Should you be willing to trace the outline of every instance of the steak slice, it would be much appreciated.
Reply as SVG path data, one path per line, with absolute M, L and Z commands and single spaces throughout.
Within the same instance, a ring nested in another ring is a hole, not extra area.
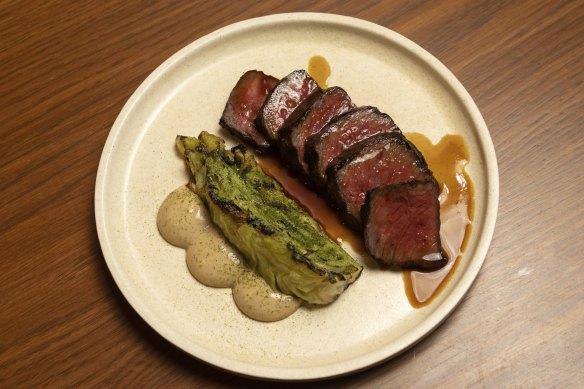
M 269 141 L 277 141 L 281 130 L 291 125 L 302 116 L 311 105 L 314 100 L 322 91 L 313 78 L 309 76 L 305 70 L 296 70 L 288 75 L 279 82 L 268 96 L 262 107 L 256 119 L 256 125 L 262 131 Z
M 380 186 L 388 184 L 395 184 L 415 180 L 422 181 L 433 177 L 421 153 L 399 131 L 391 133 L 381 133 L 358 143 L 347 149 L 332 162 L 327 169 L 327 182 L 328 194 L 338 208 L 344 213 L 344 217 L 349 225 L 356 229 L 361 229 L 361 210 L 367 192 Z
M 340 116 L 335 120 L 330 123 L 320 132 L 310 138 L 306 144 L 305 153 L 305 160 L 309 168 L 311 178 L 316 186 L 321 189 L 325 187 L 326 183 L 326 170 L 331 161 L 352 145 L 379 133 L 401 132 L 391 117 L 386 114 L 382 113 L 375 107 L 366 106 L 352 110 Z
M 287 161 L 290 166 L 298 172 L 308 176 L 309 173 L 308 166 L 304 160 L 305 145 L 309 137 L 319 132 L 330 122 L 342 114 L 354 108 L 354 105 L 345 90 L 339 87 L 331 87 L 324 91 L 314 102 L 299 122 L 288 130 L 283 133 L 281 154 Z
M 239 138 L 263 152 L 268 149 L 270 145 L 268 141 L 259 131 L 256 126 L 254 121 L 266 98 L 278 83 L 278 79 L 256 70 L 250 70 L 242 75 L 231 92 L 219 123 L 223 127 Z
M 440 240 L 439 190 L 435 179 L 421 181 L 412 181 L 404 183 L 385 185 L 368 192 L 362 211 L 362 218 L 364 222 L 364 240 L 367 251 L 378 261 L 387 265 L 401 267 L 411 267 L 429 270 L 440 268 L 447 263 L 447 259 L 443 253 Z

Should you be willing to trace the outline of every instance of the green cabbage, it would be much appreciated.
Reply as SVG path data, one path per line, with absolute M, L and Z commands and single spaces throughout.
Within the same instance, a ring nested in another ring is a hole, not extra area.
M 361 273 L 362 267 L 335 242 L 328 237 L 319 225 L 293 200 L 287 197 L 279 184 L 258 166 L 253 155 L 240 145 L 226 151 L 223 139 L 202 131 L 198 138 L 178 136 L 176 142 L 178 150 L 185 159 L 191 175 L 191 187 L 207 206 L 213 221 L 221 230 L 227 238 L 246 258 L 248 265 L 257 273 L 262 276 L 271 287 L 284 293 L 294 295 L 312 304 L 328 304 L 335 300 Z

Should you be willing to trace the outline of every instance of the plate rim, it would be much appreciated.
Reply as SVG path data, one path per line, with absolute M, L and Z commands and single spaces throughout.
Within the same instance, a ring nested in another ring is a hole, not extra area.
M 160 335 L 180 349 L 199 360 L 226 371 L 248 377 L 287 381 L 300 381 L 332 378 L 355 373 L 382 363 L 405 351 L 430 334 L 447 318 L 463 299 L 476 279 L 484 261 L 493 236 L 498 209 L 499 195 L 499 181 L 498 168 L 494 146 L 485 122 L 476 104 L 468 92 L 450 70 L 435 57 L 413 41 L 390 29 L 362 19 L 333 14 L 304 12 L 267 15 L 241 21 L 220 28 L 193 41 L 169 57 L 152 72 L 148 76 L 132 94 L 125 104 L 111 127 L 100 158 L 95 186 L 94 211 L 98 237 L 104 258 L 115 282 L 125 298 L 142 319 Z M 158 320 L 124 282 L 124 276 L 116 261 L 108 235 L 104 203 L 105 199 L 108 169 L 115 145 L 124 123 L 136 104 L 152 84 L 170 68 L 188 54 L 235 32 L 283 22 L 305 22 L 330 24 L 376 34 L 395 43 L 418 57 L 442 77 L 447 85 L 461 101 L 475 126 L 478 144 L 486 164 L 485 187 L 489 191 L 485 203 L 485 219 L 481 227 L 482 236 L 477 243 L 475 256 L 481 259 L 470 263 L 465 272 L 465 277 L 460 279 L 448 296 L 436 309 L 432 316 L 404 335 L 406 345 L 391 353 L 387 353 L 390 344 L 373 352 L 345 361 L 341 364 L 326 365 L 308 369 L 257 366 L 226 358 L 202 347 L 195 351 L 184 348 L 185 339 L 164 323 Z

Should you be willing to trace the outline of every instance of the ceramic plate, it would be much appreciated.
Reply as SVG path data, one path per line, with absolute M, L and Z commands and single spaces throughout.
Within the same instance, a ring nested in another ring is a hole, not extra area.
M 276 15 L 249 20 L 225 27 L 194 42 L 171 57 L 149 76 L 127 102 L 112 128 L 104 148 L 98 171 L 95 200 L 96 223 L 103 254 L 117 284 L 129 302 L 145 321 L 170 342 L 203 361 L 238 374 L 271 379 L 292 380 L 317 379 L 351 373 L 384 361 L 413 345 L 441 323 L 468 291 L 484 260 L 494 229 L 498 198 L 498 174 L 493 145 L 484 121 L 469 94 L 445 66 L 413 42 L 394 32 L 366 21 L 336 15 L 299 13 Z M 358 105 L 372 105 L 391 115 L 404 132 L 420 132 L 436 142 L 443 134 L 463 134 L 470 149 L 471 163 L 466 168 L 475 185 L 475 209 L 472 233 L 455 274 L 443 292 L 428 306 L 416 310 L 407 302 L 401 273 L 366 268 L 361 277 L 335 303 L 320 309 L 301 309 L 289 318 L 275 323 L 260 323 L 243 316 L 233 303 L 230 289 L 214 289 L 199 284 L 187 271 L 184 250 L 168 245 L 155 228 L 157 209 L 167 194 L 189 180 L 184 165 L 173 147 L 176 134 L 197 135 L 202 129 L 224 135 L 218 124 L 227 96 L 244 70 L 257 69 L 281 78 L 293 70 L 307 67 L 309 59 L 315 55 L 325 56 L 332 68 L 329 85 L 341 85 Z

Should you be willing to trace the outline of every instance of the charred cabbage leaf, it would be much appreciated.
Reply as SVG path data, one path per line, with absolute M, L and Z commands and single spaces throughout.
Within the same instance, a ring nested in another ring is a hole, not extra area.
M 177 148 L 185 160 L 191 174 L 191 188 L 206 203 L 213 221 L 231 242 L 244 254 L 250 267 L 260 275 L 274 288 L 284 293 L 294 295 L 312 304 L 328 304 L 335 300 L 361 273 L 363 267 L 326 235 L 320 226 L 293 200 L 287 197 L 279 184 L 258 166 L 253 155 L 240 145 L 226 151 L 223 139 L 202 131 L 198 138 L 178 136 L 176 140 Z

